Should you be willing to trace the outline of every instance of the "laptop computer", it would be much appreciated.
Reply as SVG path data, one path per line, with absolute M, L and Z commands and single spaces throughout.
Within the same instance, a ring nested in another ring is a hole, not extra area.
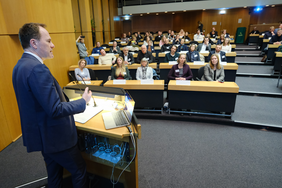
M 123 110 L 116 111 L 112 112 L 103 113 L 102 115 L 106 130 L 107 129 L 111 129 L 120 127 L 127 126 L 131 124 L 132 116 L 134 108 L 134 104 L 133 106 L 130 102 L 130 97 L 127 95 L 125 95 L 125 106 Z

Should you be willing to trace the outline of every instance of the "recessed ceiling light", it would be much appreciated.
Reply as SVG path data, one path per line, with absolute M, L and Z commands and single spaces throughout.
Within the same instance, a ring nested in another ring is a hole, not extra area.
M 205 10 L 207 9 L 202 9 Z
M 171 14 L 176 14 L 174 12 Z
M 148 11 L 147 14 L 150 14 Z
M 132 15 L 131 13 L 130 15 Z
M 275 5 L 270 6 L 273 7 L 275 7 Z
M 159 15 L 157 12 L 156 15 Z
M 143 14 L 140 14 L 140 16 L 143 16 Z
M 247 6 L 244 6 L 244 8 L 247 8 Z
M 267 8 L 269 5 L 266 5 Z
M 183 11 L 186 12 L 186 10 Z

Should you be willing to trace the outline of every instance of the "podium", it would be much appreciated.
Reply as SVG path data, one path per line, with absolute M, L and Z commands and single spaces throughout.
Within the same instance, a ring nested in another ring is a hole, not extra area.
M 98 107 L 103 107 L 103 110 L 83 124 L 76 121 L 76 125 L 78 134 L 78 145 L 87 166 L 87 172 L 105 178 L 110 179 L 113 175 L 115 183 L 122 171 L 124 171 L 120 177 L 119 183 L 123 183 L 125 188 L 138 188 L 138 139 L 141 139 L 141 126 L 133 112 L 130 128 L 133 132 L 135 143 L 131 139 L 129 131 L 127 127 L 122 127 L 106 130 L 102 116 L 103 113 L 111 111 L 111 106 L 114 110 L 123 105 L 125 99 L 125 95 L 130 97 L 130 102 L 134 103 L 134 101 L 130 95 L 120 88 L 112 88 L 90 85 L 79 85 L 79 86 L 70 84 L 64 87 L 64 91 L 69 98 L 73 100 L 80 98 L 82 93 L 79 88 L 83 91 L 85 87 L 89 87 L 96 103 Z M 64 177 L 70 176 L 70 173 L 65 170 Z M 135 159 L 131 162 L 134 155 L 134 151 L 136 154 Z M 90 100 L 89 105 L 93 105 Z

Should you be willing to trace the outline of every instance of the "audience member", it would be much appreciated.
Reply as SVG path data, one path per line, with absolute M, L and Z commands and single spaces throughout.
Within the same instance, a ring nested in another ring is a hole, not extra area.
M 100 51 L 103 47 L 100 46 L 100 42 L 96 42 L 96 48 L 93 48 L 92 53 L 93 54 L 97 54 L 101 55 L 100 52 Z
M 147 50 L 150 52 L 154 53 L 155 51 L 153 43 L 154 42 L 150 40 L 147 46 Z
M 277 32 L 278 33 L 273 36 L 272 37 L 269 42 L 269 44 L 281 45 L 282 37 L 282 29 L 279 28 L 277 31 Z
M 168 30 L 167 38 L 169 38 L 171 34 L 171 30 Z
M 212 39 L 211 41 L 210 34 L 209 33 L 205 36 L 208 37 L 209 41 L 209 42 L 212 46 L 214 43 Z M 204 42 L 204 41 L 203 40 L 203 42 Z
M 165 45 L 166 36 L 164 34 L 161 40 L 160 40 L 159 44 L 160 48 L 164 43 Z
M 203 25 L 201 21 L 198 21 L 198 29 L 201 31 L 199 32 L 203 32 Z
M 189 50 L 187 46 L 185 44 L 185 40 L 183 37 L 181 40 L 181 43 L 178 47 L 177 52 L 184 51 L 188 51 Z
M 149 63 L 147 59 L 145 58 L 144 57 L 141 61 L 141 66 L 137 68 L 136 75 L 136 79 L 139 80 L 152 80 L 153 78 L 153 70 L 150 66 L 149 68 Z
M 282 29 L 282 23 L 280 23 L 279 27 L 274 30 L 274 33 L 277 34 L 278 30 L 281 29 Z
M 110 49 L 109 53 L 120 54 L 121 52 L 120 48 L 119 47 L 118 45 L 117 47 L 117 42 L 115 41 L 114 40 L 113 45 Z
M 195 34 L 193 38 L 195 42 L 196 41 L 203 41 L 204 36 L 202 35 L 201 34 L 200 29 L 197 29 L 197 33 Z
M 175 37 L 174 31 L 171 31 L 171 33 L 169 39 L 169 40 L 173 41 L 174 40 L 176 36 Z
M 221 34 L 219 39 L 218 39 L 216 44 L 222 44 L 223 43 L 225 38 L 224 35 L 225 34 Z
M 150 35 L 152 34 L 147 31 L 145 34 L 144 39 L 145 40 L 147 36 L 150 37 L 150 40 L 154 40 L 153 39 Z
M 217 44 L 215 50 L 210 52 L 209 57 L 209 61 L 212 54 L 214 54 L 218 55 L 219 59 L 219 63 L 224 62 L 228 61 L 227 60 L 226 55 L 226 53 L 222 51 L 221 52 L 222 46 Z
M 131 52 L 130 54 L 128 47 L 124 47 L 120 55 L 123 59 L 125 64 L 127 65 L 129 64 L 133 64 L 134 62 L 134 58 L 132 54 Z
M 129 41 L 128 46 L 137 47 L 139 47 L 137 39 L 135 35 L 134 36 L 133 34 L 132 39 L 133 40 Z
M 231 52 L 232 48 L 232 46 L 230 44 L 230 38 L 225 38 L 223 43 L 222 44 L 222 50 L 220 50 L 224 52 L 227 53 Z
M 274 26 L 271 26 L 269 30 L 270 31 L 267 31 L 264 35 L 264 39 L 271 39 L 271 37 L 275 35 L 274 30 Z
M 206 81 L 215 81 L 224 82 L 224 76 L 225 78 L 224 72 L 224 68 L 220 64 L 218 55 L 214 54 L 213 54 L 209 63 L 205 65 L 204 70 L 204 74 L 201 79 L 201 80 Z
M 124 42 L 128 43 L 129 41 L 129 40 L 126 35 L 126 33 L 123 33 L 123 37 L 121 39 L 122 42 Z
M 149 42 L 150 40 L 151 42 L 150 36 L 146 36 L 144 42 L 143 40 L 143 45 L 148 46 Z
M 81 59 L 83 59 L 88 56 L 87 48 L 86 47 L 84 43 L 84 36 L 81 35 L 77 38 L 76 43 L 78 50 L 80 58 Z
M 87 64 L 86 60 L 85 59 L 80 59 L 78 62 L 78 66 L 80 67 L 75 69 L 75 74 L 76 80 L 80 81 L 85 80 L 83 81 L 88 81 L 92 80 L 90 78 L 89 70 L 86 68 L 85 68 Z
M 111 71 L 111 78 L 112 80 L 117 79 L 121 79 L 130 80 L 131 78 L 129 71 L 123 60 L 123 58 L 119 56 L 117 59 L 117 61 L 116 65 L 112 66 Z
M 171 80 L 191 80 L 193 78 L 193 74 L 189 66 L 186 61 L 186 56 L 185 54 L 181 54 L 178 59 L 177 62 L 178 64 L 172 66 L 172 67 L 168 74 L 168 79 Z
M 197 47 L 197 51 L 200 52 L 210 51 L 209 52 L 211 51 L 211 44 L 209 44 L 209 39 L 210 38 L 206 37 L 204 38 L 204 42 L 199 44 Z
M 158 35 L 155 37 L 155 41 L 160 42 L 158 41 L 162 41 L 161 40 L 163 36 L 162 37 L 162 32 L 160 31 L 158 31 Z
M 216 38 L 218 36 L 218 32 L 216 30 L 215 32 L 215 27 L 212 27 L 212 31 L 210 33 L 211 38 Z
M 142 37 L 139 31 L 138 30 L 137 36 L 137 40 L 138 42 L 141 41 Z
M 222 35 L 223 33 L 225 38 L 230 38 L 229 32 L 228 34 L 226 31 L 226 29 L 225 29 L 223 30 L 222 31 Z
M 144 45 L 141 46 L 141 51 L 138 52 L 138 57 L 137 55 L 136 63 L 140 63 L 143 58 L 146 58 L 150 64 L 151 63 L 152 63 L 154 59 L 153 55 L 152 54 L 152 53 L 147 51 L 147 47 Z
M 166 53 L 164 60 L 164 62 L 175 61 L 178 59 L 179 55 L 180 54 L 176 52 L 177 48 L 174 44 L 171 48 L 171 52 L 170 53 Z
M 133 38 L 132 37 L 132 35 L 130 31 L 129 30 L 127 37 L 129 39 Z
M 169 39 L 166 39 L 165 42 L 164 46 L 163 44 L 161 48 L 161 52 L 170 51 L 170 47 L 171 45 L 169 43 Z
M 178 34 L 181 40 L 185 35 L 185 33 L 183 29 L 182 28 Z
M 187 32 L 185 32 L 185 40 L 191 41 L 189 40 L 191 40 L 188 35 L 190 34 Z
M 188 62 L 200 61 L 200 55 L 198 51 L 195 51 L 196 47 L 196 45 L 194 44 L 192 44 L 189 49 L 189 50 L 186 54 L 187 63 Z
M 173 44 L 180 44 L 181 40 L 180 42 L 180 37 L 177 33 L 175 40 L 174 38 Z
M 105 50 L 103 49 L 100 50 L 101 55 L 100 55 L 98 60 L 98 64 L 103 65 L 111 65 L 115 63 L 116 57 L 115 55 L 110 54 L 106 54 Z
M 250 33 L 251 34 L 260 34 L 259 29 L 258 31 L 256 25 Z

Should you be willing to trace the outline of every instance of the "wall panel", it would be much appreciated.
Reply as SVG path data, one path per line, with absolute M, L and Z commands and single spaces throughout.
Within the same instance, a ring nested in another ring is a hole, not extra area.
M 7 32 L 6 25 L 3 13 L 2 9 L 2 5 L 0 0 L 0 11 L 1 9 L 0 14 L 0 24 L 1 22 L 0 27 L 0 36 L 2 34 L 6 34 Z
M 199 11 L 191 11 L 179 13 L 175 14 L 173 18 L 173 31 L 174 29 L 177 33 L 178 32 L 182 29 L 186 32 L 187 31 L 192 34 L 196 33 L 196 31 L 198 27 L 198 21 L 201 21 L 202 19 L 202 12 L 201 10 Z
M 0 151 L 2 151 L 5 147 L 11 143 L 12 143 L 12 138 L 10 132 L 9 126 L 6 118 L 4 109 L 3 107 L 1 97 L 0 99 L 0 125 L 1 123 L 0 130 Z
M 94 29 L 96 37 L 96 41 L 98 41 L 102 44 L 104 43 L 103 36 L 103 24 L 102 7 L 101 0 L 91 0 L 93 1 L 94 19 L 95 29 Z

